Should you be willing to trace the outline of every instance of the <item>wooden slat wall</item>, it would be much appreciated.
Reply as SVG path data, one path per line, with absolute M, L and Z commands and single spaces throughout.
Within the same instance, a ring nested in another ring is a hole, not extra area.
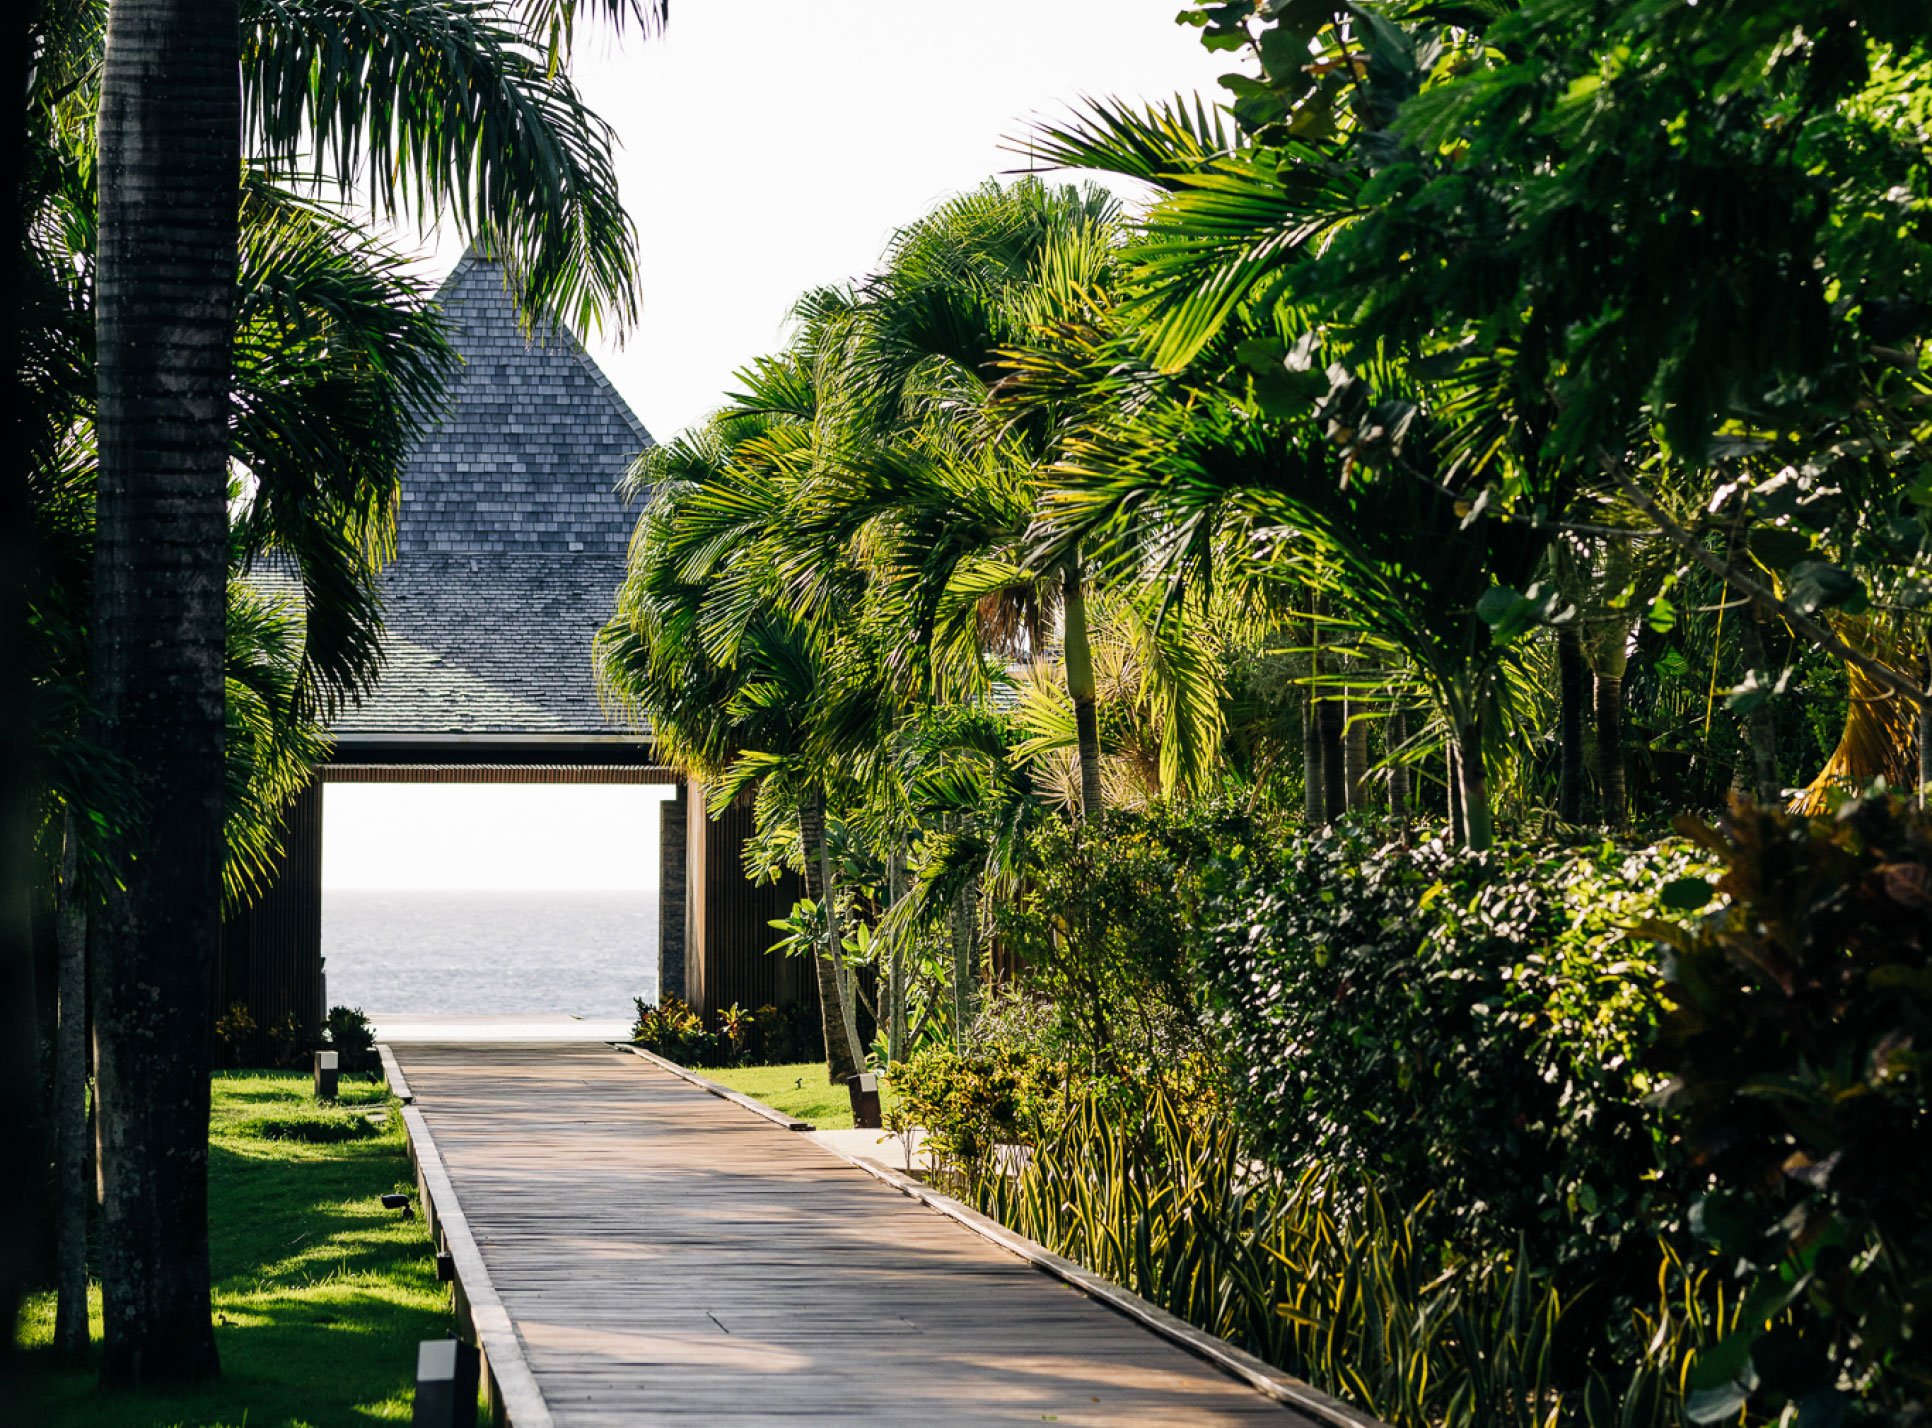
M 283 859 L 267 892 L 252 907 L 223 923 L 216 986 L 216 1017 L 238 1002 L 246 1006 L 257 1027 L 246 1055 L 250 1064 L 266 1064 L 273 1048 L 272 1035 L 293 1018 L 300 1046 L 314 1046 L 325 1008 L 323 1004 L 321 937 L 322 921 L 321 884 L 323 792 L 320 784 L 313 781 L 295 798 L 284 818 Z
M 707 816 L 704 789 L 694 782 L 689 789 L 688 875 L 690 891 L 685 979 L 688 1002 L 709 1021 L 732 1003 L 753 1010 L 764 1005 L 782 1005 L 815 998 L 815 983 L 806 959 L 769 955 L 767 949 L 778 939 L 770 921 L 785 916 L 802 893 L 799 877 L 788 873 L 776 885 L 753 885 L 743 872 L 743 851 L 754 830 L 750 805 L 736 804 L 714 819 Z

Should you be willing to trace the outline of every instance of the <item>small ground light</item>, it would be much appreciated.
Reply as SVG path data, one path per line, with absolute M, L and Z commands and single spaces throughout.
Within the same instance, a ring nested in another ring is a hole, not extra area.
M 401 1209 L 403 1219 L 413 1218 L 413 1209 L 408 1195 L 404 1193 L 388 1193 L 380 1196 L 380 1203 L 384 1209 Z
M 472 1428 L 475 1422 L 480 1363 L 477 1348 L 452 1338 L 420 1341 L 412 1421 L 415 1428 Z
M 877 1074 L 866 1072 L 852 1076 L 848 1081 L 848 1090 L 855 1128 L 883 1128 L 882 1116 Z
M 455 1280 L 456 1274 L 453 1255 L 446 1251 L 436 1253 L 435 1260 L 438 1280 L 444 1282 L 450 1282 Z
M 338 1096 L 339 1054 L 332 1050 L 317 1050 L 313 1055 L 314 1073 L 314 1094 L 317 1099 L 334 1100 Z

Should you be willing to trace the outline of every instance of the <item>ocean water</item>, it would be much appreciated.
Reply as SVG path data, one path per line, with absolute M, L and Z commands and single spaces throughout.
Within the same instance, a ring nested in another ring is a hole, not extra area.
M 655 997 L 656 910 L 648 892 L 462 891 L 386 891 L 326 889 L 323 901 L 323 950 L 329 1004 L 359 1007 L 371 1015 L 558 1013 L 584 1017 L 630 1017 L 634 996 Z

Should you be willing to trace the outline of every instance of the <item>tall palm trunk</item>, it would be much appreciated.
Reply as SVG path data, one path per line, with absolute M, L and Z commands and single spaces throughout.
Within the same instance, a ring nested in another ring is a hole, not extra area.
M 90 1341 L 86 1269 L 87 1223 L 93 1196 L 87 1177 L 87 1114 L 86 971 L 87 908 L 79 886 L 78 832 L 71 810 L 66 814 L 56 930 L 58 979 L 53 1099 L 56 1166 L 56 1351 L 70 1364 L 84 1360 Z
M 1391 812 L 1397 826 L 1399 839 L 1404 847 L 1408 846 L 1410 838 L 1410 793 L 1411 777 L 1408 765 L 1399 755 L 1407 740 L 1407 722 L 1405 710 L 1398 704 L 1390 712 L 1387 737 L 1387 749 L 1391 757 L 1389 771 L 1389 797 Z
M 1622 663 L 1618 661 L 1618 673 L 1598 673 L 1595 680 L 1595 703 L 1598 776 L 1604 824 L 1615 831 L 1626 827 L 1628 818 L 1623 733 Z
M 1782 783 L 1779 767 L 1775 711 L 1769 698 L 1759 698 L 1746 716 L 1746 733 L 1752 764 L 1751 792 L 1755 801 L 1765 807 L 1775 806 L 1781 799 Z M 1743 618 L 1739 620 L 1740 639 L 1747 666 L 1758 673 L 1761 681 L 1769 676 L 1763 638 L 1763 615 L 1754 602 L 1748 602 Z
M 1100 776 L 1100 747 L 1097 722 L 1097 688 L 1092 659 L 1089 626 L 1078 554 L 1068 557 L 1063 576 L 1064 655 L 1069 695 L 1074 709 L 1080 771 L 1083 819 L 1097 819 L 1104 810 Z
M 1573 620 L 1557 627 L 1557 645 L 1559 684 L 1559 781 L 1557 807 L 1558 817 L 1569 824 L 1582 822 L 1584 804 L 1586 707 L 1590 698 L 1589 673 L 1583 650 L 1581 631 Z
M 1487 849 L 1492 842 L 1492 821 L 1480 722 L 1472 721 L 1463 725 L 1459 733 L 1459 750 L 1458 761 L 1465 832 L 1464 841 L 1468 848 L 1479 851 Z
M 904 1058 L 908 1036 L 907 1015 L 906 956 L 903 937 L 894 937 L 889 960 L 886 1023 L 888 1064 L 896 1064 Z M 891 906 L 896 906 L 907 893 L 907 871 L 903 846 L 895 842 L 888 863 L 888 894 Z
M 1323 770 L 1321 737 L 1317 698 L 1311 689 L 1304 695 L 1302 713 L 1304 801 L 1304 820 L 1311 829 L 1324 822 L 1325 802 L 1325 783 Z
M 977 899 L 973 883 L 970 879 L 957 895 L 952 913 L 952 937 L 954 957 L 954 1029 L 956 1046 L 963 1047 L 966 1034 L 976 1016 L 978 981 L 975 928 Z
M 1917 802 L 1921 810 L 1926 809 L 1928 797 L 1932 797 L 1932 703 L 1920 705 L 1919 716 L 1919 784 Z M 1922 688 L 1932 691 L 1932 630 L 1927 631 L 1922 659 Z
M 1465 818 L 1461 771 L 1461 762 L 1454 737 L 1446 737 L 1444 746 L 1446 799 L 1448 807 L 1451 838 L 1459 846 L 1467 843 L 1467 826 Z
M 35 1168 L 46 1148 L 33 1139 L 40 1087 L 33 944 L 28 897 L 19 894 L 31 886 L 34 874 L 28 753 L 31 745 L 26 572 L 32 568 L 30 487 L 17 468 L 24 442 L 14 445 L 16 468 L 0 481 L 0 1124 L 20 1128 L 12 1165 L 0 1175 L 0 1225 L 23 1226 L 39 1201 L 41 1186 Z M 10 320 L 0 324 L 0 371 L 16 396 L 7 406 L 17 414 L 30 409 L 19 357 L 21 324 L 10 319 L 21 311 L 23 214 L 24 105 L 16 101 L 8 116 L 12 128 L 0 145 L 0 235 L 10 259 L 0 267 L 0 309 Z M 27 94 L 41 2 L 22 0 L 0 24 L 0 85 L 10 97 Z M 0 1234 L 0 1312 L 10 1324 L 33 1269 L 34 1249 L 30 1234 Z
M 799 809 L 807 895 L 824 911 L 827 941 L 815 945 L 813 955 L 821 1009 L 822 1033 L 830 1084 L 842 1085 L 859 1072 L 862 1060 L 830 942 L 838 935 L 834 909 L 835 891 L 832 885 L 824 831 L 825 815 L 823 791 L 814 787 Z
M 1492 823 L 1480 719 L 1472 717 L 1459 724 L 1457 731 L 1457 762 L 1464 829 L 1464 846 L 1479 852 L 1488 848 L 1492 840 Z
M 1317 704 L 1317 713 L 1323 772 L 1323 821 L 1333 823 L 1347 812 L 1347 773 L 1345 747 L 1345 712 L 1341 700 L 1324 696 Z
M 1349 812 L 1368 808 L 1372 801 L 1372 791 L 1368 778 L 1370 763 L 1368 720 L 1362 716 L 1359 700 L 1351 698 L 1344 707 L 1344 724 L 1343 746 L 1346 802 Z
M 92 670 L 105 743 L 134 770 L 145 813 L 123 846 L 119 881 L 98 909 L 97 1019 L 102 1173 L 103 1382 L 128 1386 L 209 1378 L 219 1370 L 210 1317 L 207 1212 L 211 981 L 220 923 L 228 416 L 238 244 L 239 26 L 238 0 L 112 0 L 108 16 L 98 124 L 99 254 L 96 284 L 99 472 Z

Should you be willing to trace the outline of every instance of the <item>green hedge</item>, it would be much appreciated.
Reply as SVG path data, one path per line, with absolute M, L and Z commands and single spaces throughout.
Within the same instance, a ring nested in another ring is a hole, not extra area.
M 1440 1229 L 1469 1249 L 1503 1249 L 1524 1241 L 1534 1262 L 1624 1276 L 1653 1272 L 1655 1232 L 1680 1198 L 1640 1057 L 1658 1018 L 1658 959 L 1626 929 L 1655 911 L 1659 889 L 1695 870 L 1698 855 L 1684 842 L 1632 852 L 1608 847 L 1470 854 L 1435 841 L 1404 849 L 1346 825 L 1317 834 L 1235 846 L 1212 861 L 1203 880 L 1198 916 L 1198 963 L 1230 1065 L 1237 1111 L 1265 1157 L 1280 1166 L 1315 1164 L 1370 1180 L 1399 1205 L 1434 1195 Z

